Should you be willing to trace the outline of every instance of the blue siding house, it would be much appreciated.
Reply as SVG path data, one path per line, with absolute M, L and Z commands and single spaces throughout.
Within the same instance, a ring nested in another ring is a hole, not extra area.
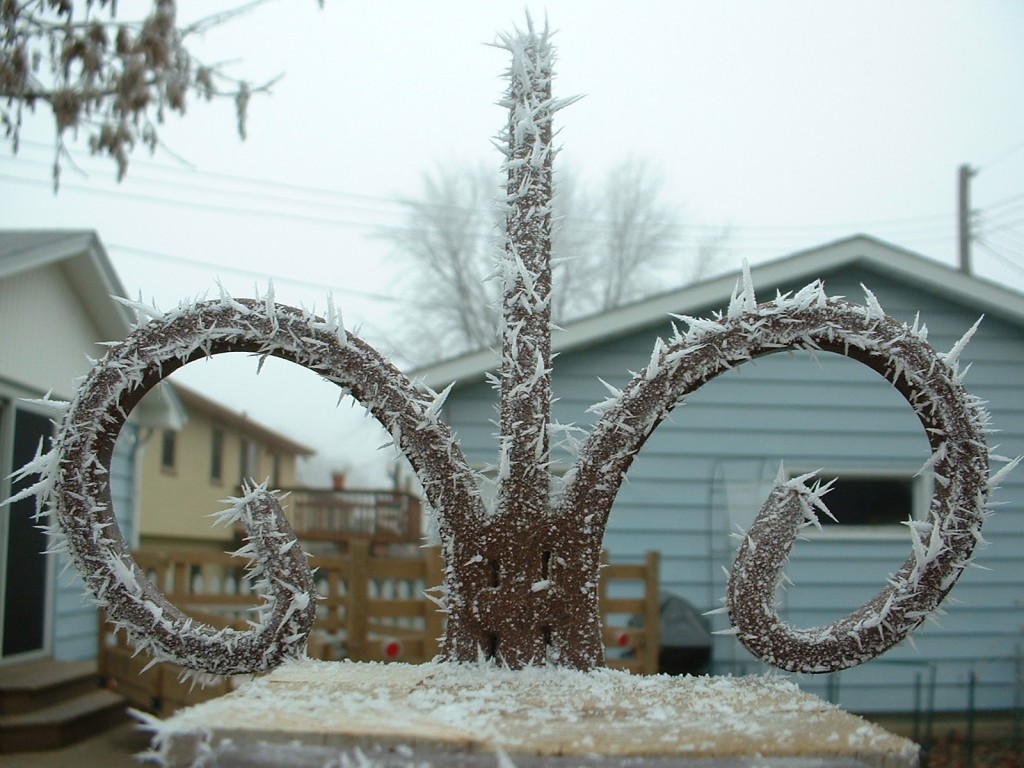
M 131 313 L 111 297 L 126 294 L 97 235 L 86 231 L 0 231 L 0 489 L 0 501 L 20 490 L 10 474 L 33 457 L 40 442 L 53 433 L 52 412 L 35 402 L 50 392 L 55 400 L 69 400 L 74 392 L 74 380 L 89 372 L 89 358 L 102 356 L 101 342 L 124 338 L 131 325 Z M 82 582 L 62 559 L 47 557 L 45 535 L 33 524 L 34 499 L 0 505 L 0 665 L 49 657 L 62 661 L 91 660 L 99 649 L 97 609 L 87 600 Z M 111 477 L 112 496 L 122 532 L 130 543 L 137 540 L 139 430 L 164 426 L 178 428 L 184 423 L 184 411 L 172 391 L 154 392 L 141 403 L 117 442 Z
M 746 529 L 780 470 L 791 476 L 818 470 L 823 478 L 839 478 L 827 500 L 839 521 L 813 531 L 795 546 L 787 571 L 794 584 L 782 593 L 782 616 L 797 627 L 830 622 L 867 601 L 910 554 L 909 532 L 903 522 L 926 511 L 932 480 L 919 472 L 929 455 L 926 437 L 911 409 L 884 379 L 860 364 L 834 354 L 782 353 L 739 366 L 696 392 L 656 430 L 635 461 L 619 493 L 606 530 L 605 547 L 616 560 L 640 561 L 647 550 L 661 551 L 661 589 L 682 596 L 703 612 L 719 607 L 735 549 L 732 531 Z M 1007 711 L 1019 704 L 1024 615 L 1024 472 L 1016 471 L 996 494 L 1000 505 L 984 529 L 988 543 L 942 605 L 946 614 L 920 627 L 910 642 L 863 666 L 827 677 L 797 677 L 799 684 L 856 712 L 898 712 L 932 704 L 936 710 L 963 711 L 971 694 L 978 710 Z M 828 292 L 861 303 L 867 286 L 890 315 L 911 323 L 917 314 L 929 329 L 929 342 L 946 351 L 984 314 L 983 321 L 960 361 L 973 364 L 965 382 L 971 392 L 986 401 L 997 433 L 990 437 L 998 455 L 1024 455 L 1024 296 L 868 236 L 856 236 L 753 267 L 751 277 L 761 300 L 822 278 Z M 738 276 L 733 273 L 573 323 L 553 334 L 553 419 L 588 429 L 594 418 L 586 409 L 608 395 L 599 378 L 619 388 L 648 363 L 656 337 L 671 334 L 671 314 L 705 317 L 726 307 Z M 482 350 L 416 372 L 435 391 L 457 381 L 445 404 L 445 420 L 456 432 L 469 461 L 480 468 L 496 461 L 496 394 L 484 377 L 497 368 L 496 352 Z M 722 675 L 765 670 L 731 635 L 715 635 L 711 670 Z M 714 631 L 727 629 L 726 617 L 708 617 Z M 569 455 L 556 453 L 552 459 L 567 465 Z

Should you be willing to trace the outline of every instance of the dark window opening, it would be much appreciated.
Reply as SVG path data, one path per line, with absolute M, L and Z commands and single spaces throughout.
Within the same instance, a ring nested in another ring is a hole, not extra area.
M 214 481 L 221 481 L 223 478 L 223 462 L 224 440 L 224 433 L 222 429 L 218 427 L 214 427 L 212 431 L 211 448 L 210 479 Z
M 257 444 L 244 437 L 240 439 L 240 482 L 244 483 L 251 480 L 255 482 L 258 468 L 258 448 Z
M 282 460 L 280 451 L 274 451 L 272 455 L 272 485 L 276 488 L 281 488 L 281 483 Z
M 176 433 L 172 430 L 163 430 L 161 441 L 161 468 L 165 471 L 174 471 L 176 467 Z
M 818 510 L 818 518 L 823 526 L 863 526 L 896 525 L 907 521 L 913 514 L 913 482 L 911 478 L 848 477 L 840 476 L 822 499 L 835 520 Z
M 47 536 L 35 517 L 34 499 L 24 498 L 9 504 L 6 510 L 6 546 L 0 553 L 0 568 L 4 569 L 2 644 L 0 654 L 4 657 L 46 649 L 48 578 Z M 50 417 L 25 410 L 7 411 L 14 414 L 13 437 L 10 467 L 20 468 L 28 464 L 51 436 L 53 427 Z M 37 481 L 37 476 L 33 473 L 27 477 L 12 479 L 11 492 L 18 493 Z

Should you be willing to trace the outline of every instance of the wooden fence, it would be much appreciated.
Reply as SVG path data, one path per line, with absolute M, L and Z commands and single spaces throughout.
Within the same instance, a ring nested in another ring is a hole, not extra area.
M 437 654 L 445 617 L 424 593 L 442 582 L 443 564 L 438 548 L 425 548 L 421 558 L 387 558 L 371 556 L 368 542 L 356 542 L 345 555 L 315 557 L 311 559 L 319 594 L 317 619 L 308 646 L 309 657 L 329 660 L 426 662 Z M 203 550 L 166 550 L 144 549 L 134 552 L 137 563 L 174 604 L 193 617 L 218 627 L 246 628 L 257 600 L 246 579 L 243 561 L 227 554 Z M 606 563 L 601 572 L 600 599 L 609 666 L 646 674 L 656 673 L 659 646 L 658 553 L 651 552 L 642 564 Z M 149 656 L 136 653 L 122 632 L 115 632 L 101 614 L 99 670 L 108 685 L 123 694 L 132 706 L 165 716 L 183 706 L 218 696 L 232 689 L 234 681 L 224 678 L 202 688 L 182 680 L 182 669 L 167 663 L 151 665 Z M 643 616 L 643 626 L 630 626 L 631 616 Z

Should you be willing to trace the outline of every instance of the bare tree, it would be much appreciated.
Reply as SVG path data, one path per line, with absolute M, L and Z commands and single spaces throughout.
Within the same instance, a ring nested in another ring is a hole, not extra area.
M 637 160 L 627 160 L 613 167 L 595 194 L 588 196 L 573 182 L 560 185 L 555 201 L 557 221 L 553 245 L 555 256 L 563 258 L 564 271 L 577 273 L 568 282 L 571 295 L 562 297 L 564 311 L 563 320 L 589 312 L 607 310 L 651 292 L 655 286 L 653 279 L 670 260 L 681 227 L 679 214 L 662 199 L 661 179 L 649 166 Z
M 52 110 L 56 133 L 53 178 L 57 190 L 62 160 L 69 156 L 64 137 L 86 128 L 92 153 L 110 156 L 116 164 L 119 181 L 126 175 L 130 155 L 139 144 L 154 149 L 159 143 L 157 127 L 171 111 L 184 116 L 189 96 L 207 100 L 219 96 L 235 100 L 238 133 L 244 140 L 248 101 L 254 93 L 268 90 L 273 81 L 256 86 L 228 76 L 220 66 L 201 63 L 191 52 L 188 43 L 198 35 L 266 1 L 256 0 L 183 26 L 178 21 L 176 0 L 153 0 L 148 16 L 131 20 L 119 18 L 117 0 L 0 0 L 0 122 L 13 151 L 17 153 L 26 110 L 33 112 L 41 102 Z
M 486 166 L 445 166 L 425 176 L 419 198 L 405 202 L 405 223 L 381 233 L 395 244 L 396 256 L 409 264 L 406 288 L 424 321 L 406 330 L 401 343 L 417 363 L 494 345 L 496 338 L 501 280 L 491 279 L 504 236 L 504 223 L 498 201 L 503 193 L 499 176 Z M 631 159 L 612 168 L 596 192 L 588 193 L 573 172 L 556 173 L 554 194 L 552 319 L 556 324 L 621 305 L 655 291 L 668 274 L 680 274 L 672 263 L 679 260 L 680 216 L 663 198 L 660 179 L 646 164 Z M 699 279 L 709 271 L 724 241 L 724 234 L 718 240 L 703 242 L 695 255 L 686 254 L 689 281 Z
M 501 180 L 486 167 L 440 168 L 436 173 L 423 175 L 421 198 L 405 201 L 406 214 L 403 226 L 386 230 L 381 234 L 394 243 L 398 255 L 412 266 L 406 287 L 425 322 L 415 323 L 408 330 L 404 342 L 414 348 L 430 350 L 430 356 L 441 350 L 485 347 L 494 343 L 496 331 L 494 303 L 500 292 L 499 281 L 494 280 L 496 249 L 501 247 L 501 210 L 496 204 Z
M 716 231 L 700 239 L 695 252 L 683 274 L 685 283 L 697 282 L 709 276 L 716 268 L 723 259 L 728 250 L 728 242 L 732 233 L 732 224 L 726 224 Z

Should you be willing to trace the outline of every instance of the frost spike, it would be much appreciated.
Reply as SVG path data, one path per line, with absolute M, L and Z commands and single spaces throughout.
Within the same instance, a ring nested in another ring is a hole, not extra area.
M 944 361 L 954 372 L 958 370 L 959 357 L 979 327 L 984 317 L 980 317 L 964 334 L 953 346 L 949 351 L 942 356 Z

